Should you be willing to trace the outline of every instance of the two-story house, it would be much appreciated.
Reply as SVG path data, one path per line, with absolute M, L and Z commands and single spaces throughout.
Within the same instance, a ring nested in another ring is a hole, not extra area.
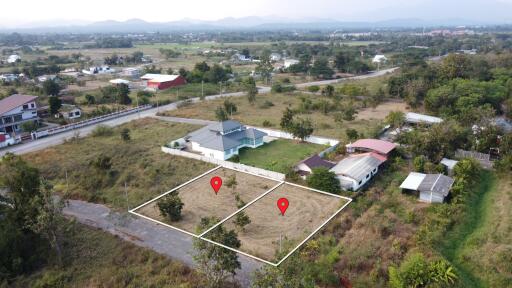
M 0 132 L 10 133 L 17 132 L 21 131 L 21 125 L 26 122 L 32 121 L 37 123 L 39 120 L 37 113 L 37 104 L 36 102 L 37 96 L 23 95 L 19 94 L 15 94 L 1 100 L 0 101 Z

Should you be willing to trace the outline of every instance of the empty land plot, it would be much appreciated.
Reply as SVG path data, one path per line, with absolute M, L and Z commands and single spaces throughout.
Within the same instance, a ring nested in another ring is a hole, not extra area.
M 283 238 L 282 255 L 289 253 L 339 210 L 348 200 L 310 190 L 306 188 L 285 183 L 243 210 L 252 222 L 245 227 L 245 231 L 238 231 L 238 237 L 242 245 L 238 250 L 271 262 L 277 262 L 282 259 L 276 259 L 276 253 L 279 249 L 281 235 Z M 283 217 L 277 206 L 278 199 L 283 197 L 289 200 L 289 207 Z M 227 229 L 237 229 L 234 223 L 236 215 L 222 224 Z M 202 237 L 213 241 L 209 237 L 210 231 Z
M 215 217 L 221 220 L 227 217 L 238 210 L 237 201 L 234 197 L 238 194 L 241 200 L 248 203 L 269 190 L 281 182 L 225 168 L 219 168 L 181 187 L 177 190 L 181 199 L 184 204 L 181 215 L 182 219 L 178 221 L 170 221 L 161 216 L 157 204 L 158 201 L 154 201 L 136 210 L 135 212 L 150 218 L 167 224 L 193 234 L 197 234 L 203 232 L 197 230 L 202 217 Z M 223 184 L 219 192 L 215 194 L 210 184 L 210 179 L 215 176 L 220 176 L 223 180 Z M 236 185 L 228 186 L 230 179 L 236 179 Z

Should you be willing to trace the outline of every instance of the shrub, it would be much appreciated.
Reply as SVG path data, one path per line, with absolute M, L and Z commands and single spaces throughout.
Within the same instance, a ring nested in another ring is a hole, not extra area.
M 176 191 L 161 198 L 157 203 L 159 209 L 162 216 L 167 218 L 172 221 L 179 221 L 181 218 L 181 212 L 184 204 Z
M 112 136 L 113 134 L 113 128 L 110 127 L 105 125 L 98 125 L 92 132 L 92 136 L 95 137 L 101 137 Z
M 272 127 L 273 125 L 270 121 L 266 120 L 264 120 L 262 124 L 263 127 Z
M 130 130 L 128 128 L 124 128 L 123 130 L 122 128 L 120 135 L 121 135 L 121 139 L 124 141 L 129 141 L 131 139 L 130 134 Z
M 310 187 L 324 191 L 334 193 L 340 193 L 341 189 L 340 183 L 335 173 L 328 170 L 328 169 L 321 167 L 323 168 L 317 168 L 313 169 L 313 173 L 307 178 L 307 182 Z
M 270 101 L 267 100 L 261 105 L 260 106 L 261 109 L 266 109 L 271 107 L 275 105 Z
M 320 91 L 320 87 L 316 85 L 312 85 L 314 86 L 310 86 L 306 89 L 310 92 L 315 93 L 319 91 Z

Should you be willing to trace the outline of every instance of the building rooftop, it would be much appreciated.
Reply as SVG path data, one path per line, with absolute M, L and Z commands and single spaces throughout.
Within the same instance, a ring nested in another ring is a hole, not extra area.
M 446 176 L 442 174 L 426 174 L 414 172 L 411 172 L 408 176 L 400 186 L 400 188 L 409 190 L 413 190 L 423 192 L 436 192 L 442 194 L 445 198 L 448 194 L 454 182 L 453 178 Z
M 366 154 L 361 154 L 350 156 L 344 159 L 334 166 L 331 170 L 335 174 L 347 176 L 358 181 L 362 180 L 372 171 L 385 161 L 381 157 L 377 157 L 376 153 L 364 153 Z
M 397 145 L 391 142 L 375 139 L 360 139 L 353 143 L 347 145 L 347 147 L 372 150 L 382 154 L 386 154 L 390 153 L 393 149 L 395 149 Z
M 248 129 L 236 121 L 230 120 L 212 124 L 195 131 L 187 135 L 187 140 L 199 143 L 203 147 L 210 149 L 221 151 L 225 151 L 240 146 L 242 139 L 254 139 L 261 138 L 267 135 L 267 134 L 259 130 L 252 128 Z M 225 133 L 227 134 L 220 134 Z
M 15 94 L 0 100 L 0 115 L 4 114 L 22 105 L 33 101 L 39 97 L 36 96 L 17 94 Z
M 312 169 L 322 167 L 329 169 L 333 168 L 336 164 L 325 160 L 320 157 L 319 155 L 315 154 L 315 155 L 310 157 L 306 159 L 299 163 L 302 163 L 306 165 L 310 168 Z
M 164 82 L 173 81 L 177 79 L 181 75 L 175 75 L 157 74 L 146 74 L 141 77 L 142 80 L 147 80 L 153 82 Z
M 436 117 L 417 113 L 409 112 L 405 114 L 405 121 L 409 123 L 413 123 L 417 124 L 418 123 L 431 124 L 435 124 L 443 122 L 443 119 Z

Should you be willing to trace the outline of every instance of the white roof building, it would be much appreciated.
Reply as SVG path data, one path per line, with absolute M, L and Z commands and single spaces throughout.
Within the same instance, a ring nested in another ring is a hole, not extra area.
M 109 81 L 112 84 L 116 84 L 116 85 L 120 84 L 124 84 L 129 85 L 130 83 L 130 81 L 122 79 L 113 79 Z
M 167 82 L 176 80 L 181 75 L 175 75 L 157 74 L 146 74 L 141 77 L 141 80 L 151 80 L 151 82 Z
M 414 172 L 411 172 L 408 176 L 400 186 L 401 190 L 402 189 L 410 190 L 419 192 L 419 201 L 423 202 L 432 203 L 442 203 L 449 193 L 454 182 L 453 178 L 451 178 L 442 174 L 426 174 Z
M 417 124 L 421 123 L 422 124 L 435 124 L 442 123 L 443 119 L 436 117 L 418 113 L 408 112 L 405 116 L 405 121 L 408 123 Z
M 291 66 L 299 63 L 301 61 L 294 59 L 285 59 L 284 62 L 284 67 L 285 69 L 290 67 Z
M 386 56 L 384 55 L 375 55 L 375 56 L 372 61 L 374 63 L 383 63 L 387 61 L 388 60 Z
M 15 55 L 11 55 L 7 58 L 7 62 L 10 63 L 16 63 L 16 62 L 21 60 L 21 57 L 18 55 L 13 54 Z

